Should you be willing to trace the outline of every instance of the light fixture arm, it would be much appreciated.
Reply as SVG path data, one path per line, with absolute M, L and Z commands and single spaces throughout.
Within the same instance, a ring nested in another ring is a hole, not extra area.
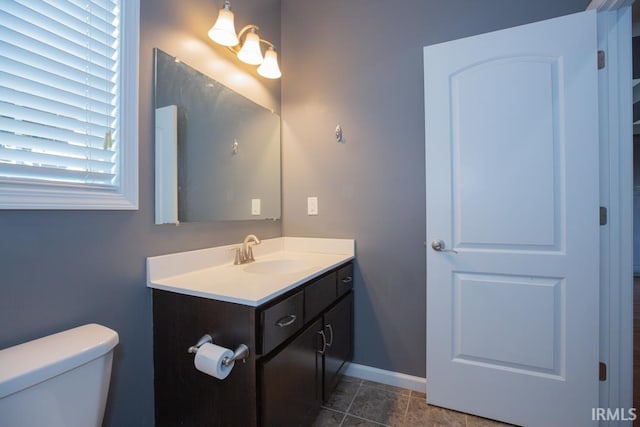
M 242 36 L 248 31 L 254 29 L 252 30 L 258 31 L 259 29 L 258 25 L 250 24 L 245 26 L 239 31 L 238 35 L 238 39 L 242 39 Z
M 232 46 L 227 46 L 228 49 L 236 54 L 239 52 L 243 44 L 242 40 L 245 33 L 253 29 L 256 33 L 259 29 L 260 28 L 256 25 L 250 24 L 245 26 L 244 26 L 238 33 L 237 37 L 239 41 L 238 45 Z
M 265 44 L 269 46 L 270 47 L 275 50 L 275 48 L 274 44 L 266 40 L 261 38 L 260 41 L 260 42 Z
M 241 29 L 238 33 L 237 37 L 240 42 L 234 46 L 227 46 L 227 50 L 228 49 L 236 54 L 240 51 L 242 44 L 243 37 L 248 31 L 253 30 L 257 32 L 259 30 L 259 26 L 252 24 L 248 24 Z M 275 50 L 275 45 L 267 40 L 260 37 L 259 41 L 270 47 Z

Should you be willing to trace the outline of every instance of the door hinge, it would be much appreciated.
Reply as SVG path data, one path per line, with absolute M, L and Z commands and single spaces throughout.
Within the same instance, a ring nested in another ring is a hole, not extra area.
M 607 224 L 608 219 L 607 208 L 605 207 L 600 207 L 600 225 L 602 226 Z
M 598 50 L 597 55 L 597 62 L 598 68 L 599 70 L 605 68 L 606 59 L 605 58 L 605 52 L 602 50 Z
M 607 366 L 605 363 L 601 362 L 599 364 L 599 381 L 606 381 L 607 379 Z

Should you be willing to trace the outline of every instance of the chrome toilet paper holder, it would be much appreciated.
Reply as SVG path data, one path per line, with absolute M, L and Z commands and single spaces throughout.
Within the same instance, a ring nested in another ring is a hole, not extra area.
M 240 360 L 244 363 L 249 354 L 249 347 L 244 344 L 240 344 L 234 352 L 233 356 L 224 358 L 222 363 L 226 366 L 228 366 L 235 362 L 235 361 Z M 212 343 L 213 340 L 210 334 L 205 334 L 199 339 L 195 345 L 189 347 L 187 351 L 188 353 L 193 354 L 197 353 L 197 352 L 201 346 L 207 343 Z

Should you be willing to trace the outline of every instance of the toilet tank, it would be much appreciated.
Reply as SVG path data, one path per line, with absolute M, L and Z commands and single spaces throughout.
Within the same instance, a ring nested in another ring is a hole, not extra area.
M 113 349 L 118 344 L 118 335 L 115 331 L 97 324 L 88 324 L 8 348 L 0 351 L 0 426 L 23 427 L 76 427 L 101 426 L 105 408 L 110 379 Z

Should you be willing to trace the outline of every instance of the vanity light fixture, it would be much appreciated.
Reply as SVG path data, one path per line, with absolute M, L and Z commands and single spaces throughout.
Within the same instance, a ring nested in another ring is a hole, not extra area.
M 250 32 L 247 33 L 241 48 L 237 53 L 237 57 L 242 61 L 248 64 L 253 65 L 258 65 L 262 64 L 264 59 L 260 47 L 260 38 L 257 33 L 255 28 L 251 28 Z
M 271 79 L 276 79 L 281 77 L 281 72 L 278 65 L 277 54 L 274 45 L 270 42 L 261 38 L 258 34 L 259 27 L 255 25 L 251 24 L 244 26 L 237 35 L 234 24 L 234 15 L 230 8 L 230 0 L 225 0 L 223 7 L 219 12 L 218 18 L 213 26 L 208 33 L 209 37 L 215 42 L 226 47 L 235 53 L 241 61 L 251 65 L 259 65 L 257 71 L 261 76 Z M 260 45 L 260 43 L 267 45 L 267 49 L 263 57 Z
M 229 47 L 239 45 L 239 40 L 235 31 L 234 16 L 230 9 L 230 5 L 229 1 L 225 1 L 223 8 L 219 12 L 218 18 L 215 23 L 209 31 L 208 36 L 217 43 Z

